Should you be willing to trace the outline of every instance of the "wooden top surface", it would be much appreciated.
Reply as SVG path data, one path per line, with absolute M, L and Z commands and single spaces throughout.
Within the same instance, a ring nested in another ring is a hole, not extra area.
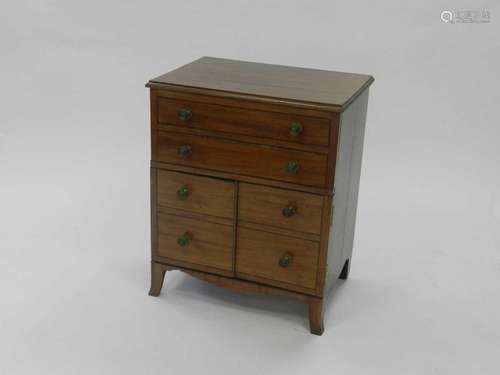
M 233 93 L 255 97 L 269 98 L 271 102 L 301 102 L 317 104 L 336 110 L 343 110 L 375 80 L 369 75 L 355 74 L 258 63 L 240 61 L 209 57 L 203 57 L 188 64 L 149 81 L 147 87 L 175 86 L 208 90 L 214 90 L 218 92 Z

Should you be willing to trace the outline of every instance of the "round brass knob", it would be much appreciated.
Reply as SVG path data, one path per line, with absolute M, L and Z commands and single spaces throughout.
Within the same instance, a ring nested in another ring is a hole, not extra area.
M 300 135 L 303 131 L 303 127 L 301 123 L 299 122 L 292 122 L 290 126 L 290 135 L 292 136 L 296 136 Z
M 279 266 L 283 268 L 287 268 L 291 264 L 293 257 L 293 256 L 291 253 L 287 252 L 283 254 L 279 260 Z
M 188 197 L 190 192 L 189 191 L 188 187 L 184 185 L 184 186 L 177 190 L 177 197 L 181 200 L 186 200 Z
M 185 232 L 184 234 L 179 237 L 178 236 L 177 242 L 179 246 L 184 247 L 188 246 L 192 240 L 192 237 L 190 233 L 189 232 Z
M 192 149 L 190 145 L 182 145 L 178 147 L 177 152 L 177 153 L 180 157 L 185 158 L 189 157 L 192 153 Z
M 178 115 L 179 119 L 185 122 L 189 121 L 192 117 L 192 110 L 188 108 L 183 108 L 178 111 Z
M 297 174 L 297 173 L 299 169 L 299 162 L 294 160 L 287 162 L 286 169 L 287 173 L 292 174 Z
M 287 218 L 289 218 L 293 216 L 297 211 L 296 205 L 292 204 L 289 204 L 289 205 L 283 208 L 282 211 L 282 215 Z

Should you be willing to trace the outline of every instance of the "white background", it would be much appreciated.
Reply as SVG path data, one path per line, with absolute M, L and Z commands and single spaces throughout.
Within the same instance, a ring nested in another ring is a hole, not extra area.
M 500 374 L 500 95 L 500 9 L 495 1 L 342 1 L 72 1 L 11 1 L 0 3 L 0 374 L 231 374 Z M 257 296 L 244 296 L 210 286 L 177 272 L 168 274 L 160 298 L 149 297 L 149 114 L 147 80 L 204 55 L 315 68 L 372 74 L 376 79 L 370 94 L 354 254 L 350 279 L 340 284 L 326 311 L 324 336 L 309 335 L 305 305 L 293 301 Z M 442 9 L 472 9 L 490 9 L 490 24 L 445 24 L 439 19 Z

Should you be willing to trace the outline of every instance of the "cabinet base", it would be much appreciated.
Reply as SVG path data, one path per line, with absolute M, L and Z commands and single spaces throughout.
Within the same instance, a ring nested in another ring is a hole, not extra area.
M 179 267 L 151 261 L 151 287 L 148 295 L 158 297 L 160 294 L 165 275 L 167 271 L 178 270 L 204 281 L 220 287 L 227 288 L 241 293 L 285 296 L 294 298 L 308 304 L 309 310 L 309 324 L 311 333 L 317 335 L 322 335 L 324 331 L 323 317 L 324 303 L 324 299 L 320 297 L 311 296 L 260 284 L 221 276 Z

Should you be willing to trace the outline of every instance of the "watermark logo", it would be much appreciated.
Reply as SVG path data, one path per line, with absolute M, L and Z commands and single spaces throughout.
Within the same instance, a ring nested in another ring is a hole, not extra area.
M 461 23 L 489 23 L 491 18 L 491 14 L 489 10 L 484 9 L 480 10 L 473 10 L 469 9 L 465 10 L 442 10 L 440 17 L 442 22 L 450 24 Z

